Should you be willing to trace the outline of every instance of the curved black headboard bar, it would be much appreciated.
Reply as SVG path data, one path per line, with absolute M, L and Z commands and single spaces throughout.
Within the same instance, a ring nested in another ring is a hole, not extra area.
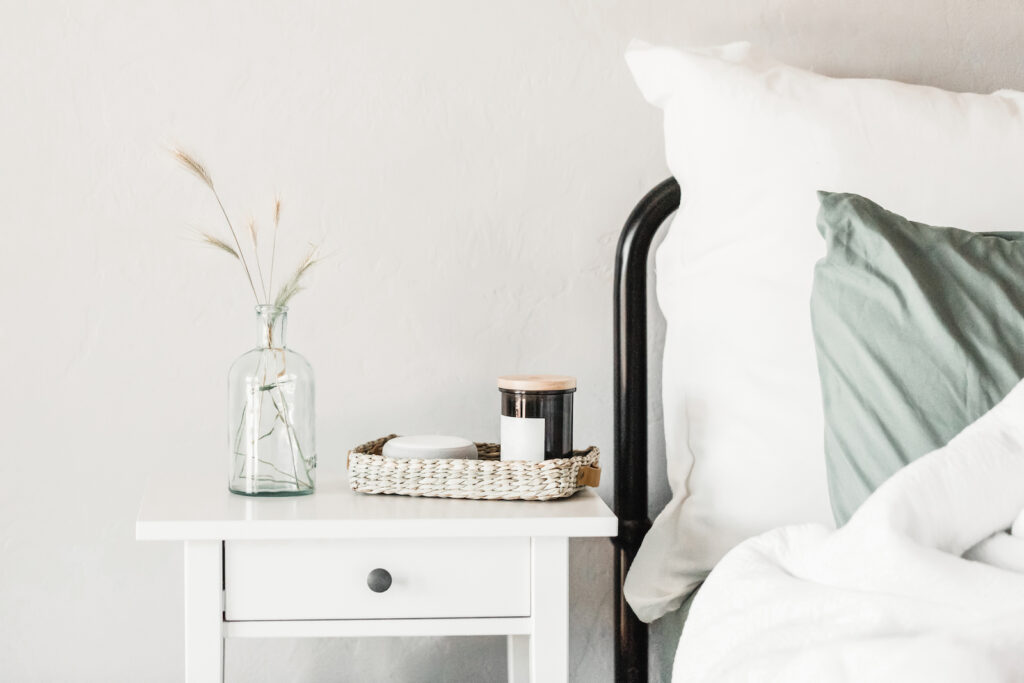
M 614 307 L 615 326 L 614 349 L 614 412 L 614 508 L 619 521 L 618 535 L 615 539 L 615 611 L 616 631 L 615 680 L 620 683 L 646 683 L 648 679 L 648 627 L 635 616 L 623 599 L 622 587 L 626 574 L 651 523 L 648 516 L 647 439 L 647 264 L 651 243 L 659 227 L 680 206 L 681 189 L 673 177 L 653 188 L 633 209 L 621 233 L 616 253 Z

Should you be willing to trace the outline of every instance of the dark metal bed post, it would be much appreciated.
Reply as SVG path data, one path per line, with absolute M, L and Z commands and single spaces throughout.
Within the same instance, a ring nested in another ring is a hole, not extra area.
M 615 617 L 616 625 L 615 678 L 617 682 L 646 683 L 648 679 L 648 626 L 639 620 L 624 601 L 622 587 L 626 574 L 649 527 L 647 475 L 647 401 L 646 292 L 648 255 L 653 238 L 661 224 L 679 206 L 681 194 L 676 180 L 670 177 L 650 191 L 635 207 L 621 232 L 616 255 L 614 308 L 615 324 L 614 351 L 615 356 L 614 377 L 615 442 L 614 459 L 614 508 L 619 521 L 618 535 L 615 539 Z

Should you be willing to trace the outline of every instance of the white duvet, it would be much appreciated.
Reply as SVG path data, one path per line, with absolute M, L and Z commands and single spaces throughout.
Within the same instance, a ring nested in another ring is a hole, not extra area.
M 994 408 L 949 443 L 901 470 L 874 493 L 844 528 L 834 532 L 816 525 L 779 528 L 743 543 L 730 552 L 711 573 L 694 602 L 679 645 L 672 679 L 677 682 L 921 681 L 926 682 L 1024 681 L 1024 382 Z

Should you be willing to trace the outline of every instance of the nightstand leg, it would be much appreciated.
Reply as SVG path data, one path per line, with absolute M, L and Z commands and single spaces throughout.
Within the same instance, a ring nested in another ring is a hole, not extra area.
M 530 682 L 535 683 L 565 683 L 568 673 L 568 539 L 564 537 L 534 537 L 532 544 L 532 612 L 533 630 L 530 640 Z
M 507 639 L 508 683 L 528 683 L 529 679 L 530 647 L 530 637 L 526 635 L 508 635 Z
M 185 541 L 185 679 L 187 683 L 223 683 L 224 654 L 222 593 L 223 589 L 222 541 Z

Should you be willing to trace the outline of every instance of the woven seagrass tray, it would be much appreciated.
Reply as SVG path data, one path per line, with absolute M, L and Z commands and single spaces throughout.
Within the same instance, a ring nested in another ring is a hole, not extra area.
M 547 460 L 542 462 L 516 461 L 500 461 L 500 445 L 491 443 L 476 443 L 480 459 L 400 459 L 383 457 L 382 452 L 384 444 L 397 435 L 390 435 L 353 448 L 348 455 L 348 474 L 351 488 L 361 493 L 491 500 L 548 500 L 566 497 L 587 486 L 597 486 L 600 480 L 599 451 L 596 447 L 574 452 L 571 457 Z

